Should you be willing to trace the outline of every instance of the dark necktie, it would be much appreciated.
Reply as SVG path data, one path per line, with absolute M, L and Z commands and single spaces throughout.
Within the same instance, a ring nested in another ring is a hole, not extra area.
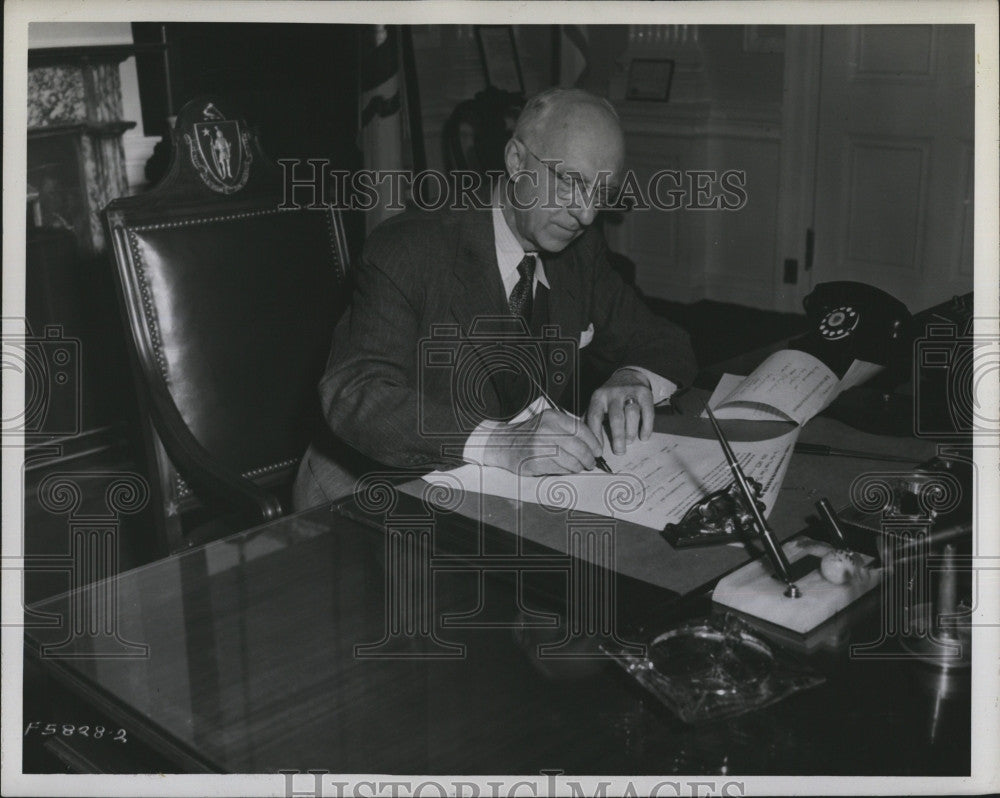
M 536 261 L 534 255 L 526 255 L 518 265 L 517 268 L 520 278 L 512 290 L 509 297 L 509 305 L 510 313 L 515 316 L 521 316 L 529 325 L 531 320 L 533 292 L 533 283 Z

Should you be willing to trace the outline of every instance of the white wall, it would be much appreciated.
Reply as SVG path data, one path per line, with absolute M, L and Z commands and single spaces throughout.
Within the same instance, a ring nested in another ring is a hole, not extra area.
M 620 26 L 591 32 L 592 63 L 602 65 L 588 80 L 588 89 L 608 94 L 620 112 L 627 139 L 627 161 L 645 187 L 647 176 L 659 170 L 724 172 L 731 169 L 746 173 L 746 205 L 738 210 L 634 210 L 616 227 L 607 228 L 610 246 L 636 262 L 636 283 L 648 295 L 686 303 L 708 299 L 770 309 L 776 306 L 775 265 L 778 258 L 778 194 L 781 146 L 782 54 L 749 50 L 744 45 L 744 26 L 664 26 Z M 627 100 L 629 66 L 633 59 L 672 59 L 675 64 L 668 103 Z

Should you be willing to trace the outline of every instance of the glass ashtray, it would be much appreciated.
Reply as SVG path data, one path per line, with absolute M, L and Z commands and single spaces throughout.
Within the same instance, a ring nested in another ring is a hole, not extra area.
M 688 622 L 659 634 L 647 643 L 645 655 L 630 654 L 622 650 L 607 652 L 625 671 L 683 721 L 695 723 L 739 715 L 766 706 L 799 691 L 823 683 L 823 677 L 813 669 L 803 665 L 785 651 L 773 647 L 736 616 L 728 614 Z
M 734 694 L 758 684 L 772 672 L 775 656 L 766 642 L 744 631 L 734 634 L 721 631 L 706 624 L 700 624 L 672 630 L 658 636 L 650 643 L 647 658 L 655 670 L 663 677 L 674 680 L 683 680 L 689 688 L 720 695 Z

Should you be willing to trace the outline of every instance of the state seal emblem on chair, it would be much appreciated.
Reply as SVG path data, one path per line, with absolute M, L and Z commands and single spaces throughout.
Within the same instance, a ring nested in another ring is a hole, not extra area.
M 193 122 L 189 130 L 183 132 L 183 137 L 188 146 L 192 164 L 205 185 L 215 191 L 226 195 L 241 190 L 248 180 L 252 157 L 249 145 L 249 133 L 244 129 L 240 120 L 227 119 L 212 102 L 207 102 L 201 111 L 202 121 Z

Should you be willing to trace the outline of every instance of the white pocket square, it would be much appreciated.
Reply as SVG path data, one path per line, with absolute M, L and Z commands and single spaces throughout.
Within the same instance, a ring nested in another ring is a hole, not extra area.
M 590 323 L 587 329 L 581 332 L 579 347 L 581 349 L 589 345 L 594 336 L 594 328 L 593 323 Z

